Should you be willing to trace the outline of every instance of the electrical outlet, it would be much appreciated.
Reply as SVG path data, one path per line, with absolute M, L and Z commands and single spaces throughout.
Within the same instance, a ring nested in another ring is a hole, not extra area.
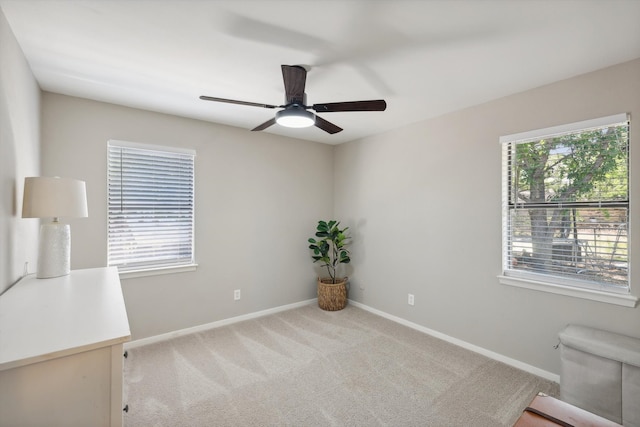
M 240 300 L 241 298 L 241 290 L 239 289 L 235 290 L 234 291 L 234 300 Z
M 408 304 L 412 306 L 414 305 L 414 295 L 412 294 L 408 294 Z

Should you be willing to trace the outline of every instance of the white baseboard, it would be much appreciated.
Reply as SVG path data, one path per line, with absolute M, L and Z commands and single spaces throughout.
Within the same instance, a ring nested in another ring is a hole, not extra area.
M 514 367 L 554 382 L 559 383 L 560 376 L 525 363 L 450 336 L 376 309 L 349 299 L 350 304 L 387 319 L 427 334 L 442 340 Z M 256 312 L 217 321 L 150 337 L 135 340 L 124 344 L 124 349 L 130 349 L 167 340 L 232 324 L 312 304 L 317 303 L 317 298 L 303 301 Z
M 492 359 L 506 364 L 532 374 L 554 382 L 559 383 L 560 379 L 559 375 L 549 372 L 517 360 L 461 340 L 403 319 L 370 307 L 355 301 L 349 300 L 349 304 L 360 308 L 395 322 L 419 331 L 471 351 L 475 352 Z
M 243 315 L 192 327 L 174 331 L 167 333 L 131 341 L 124 344 L 124 349 L 130 349 L 146 345 L 160 342 L 187 335 L 200 332 L 219 327 L 272 314 L 312 304 L 317 302 L 317 298 L 316 298 L 264 310 Z

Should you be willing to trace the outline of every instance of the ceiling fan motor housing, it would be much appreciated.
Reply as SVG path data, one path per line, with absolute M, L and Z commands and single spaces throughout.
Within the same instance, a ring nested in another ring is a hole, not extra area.
M 285 98 L 285 107 L 296 105 L 303 107 L 306 109 L 307 107 L 307 95 L 305 92 L 301 97 L 297 96 L 293 96 L 289 99 L 286 99 L 286 95 Z

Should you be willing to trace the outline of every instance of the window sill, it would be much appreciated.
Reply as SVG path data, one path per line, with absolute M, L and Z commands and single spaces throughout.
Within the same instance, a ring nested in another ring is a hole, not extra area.
M 197 269 L 198 264 L 189 264 L 185 265 L 166 267 L 161 267 L 149 269 L 133 270 L 131 271 L 119 272 L 120 279 L 126 279 L 158 275 L 171 274 L 194 271 Z
M 600 291 L 553 284 L 532 280 L 499 275 L 498 278 L 500 283 L 504 285 L 512 286 L 573 297 L 585 299 L 634 308 L 638 302 L 638 297 L 628 294 L 618 294 Z

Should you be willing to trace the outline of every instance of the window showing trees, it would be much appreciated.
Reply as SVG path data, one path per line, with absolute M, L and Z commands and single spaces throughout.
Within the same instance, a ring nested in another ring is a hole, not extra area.
M 629 183 L 628 159 L 629 141 L 629 126 L 627 114 L 623 114 L 549 129 L 502 137 L 503 149 L 503 269 L 506 276 L 520 277 L 552 283 L 624 293 L 629 293 L 629 255 L 628 251 Z

